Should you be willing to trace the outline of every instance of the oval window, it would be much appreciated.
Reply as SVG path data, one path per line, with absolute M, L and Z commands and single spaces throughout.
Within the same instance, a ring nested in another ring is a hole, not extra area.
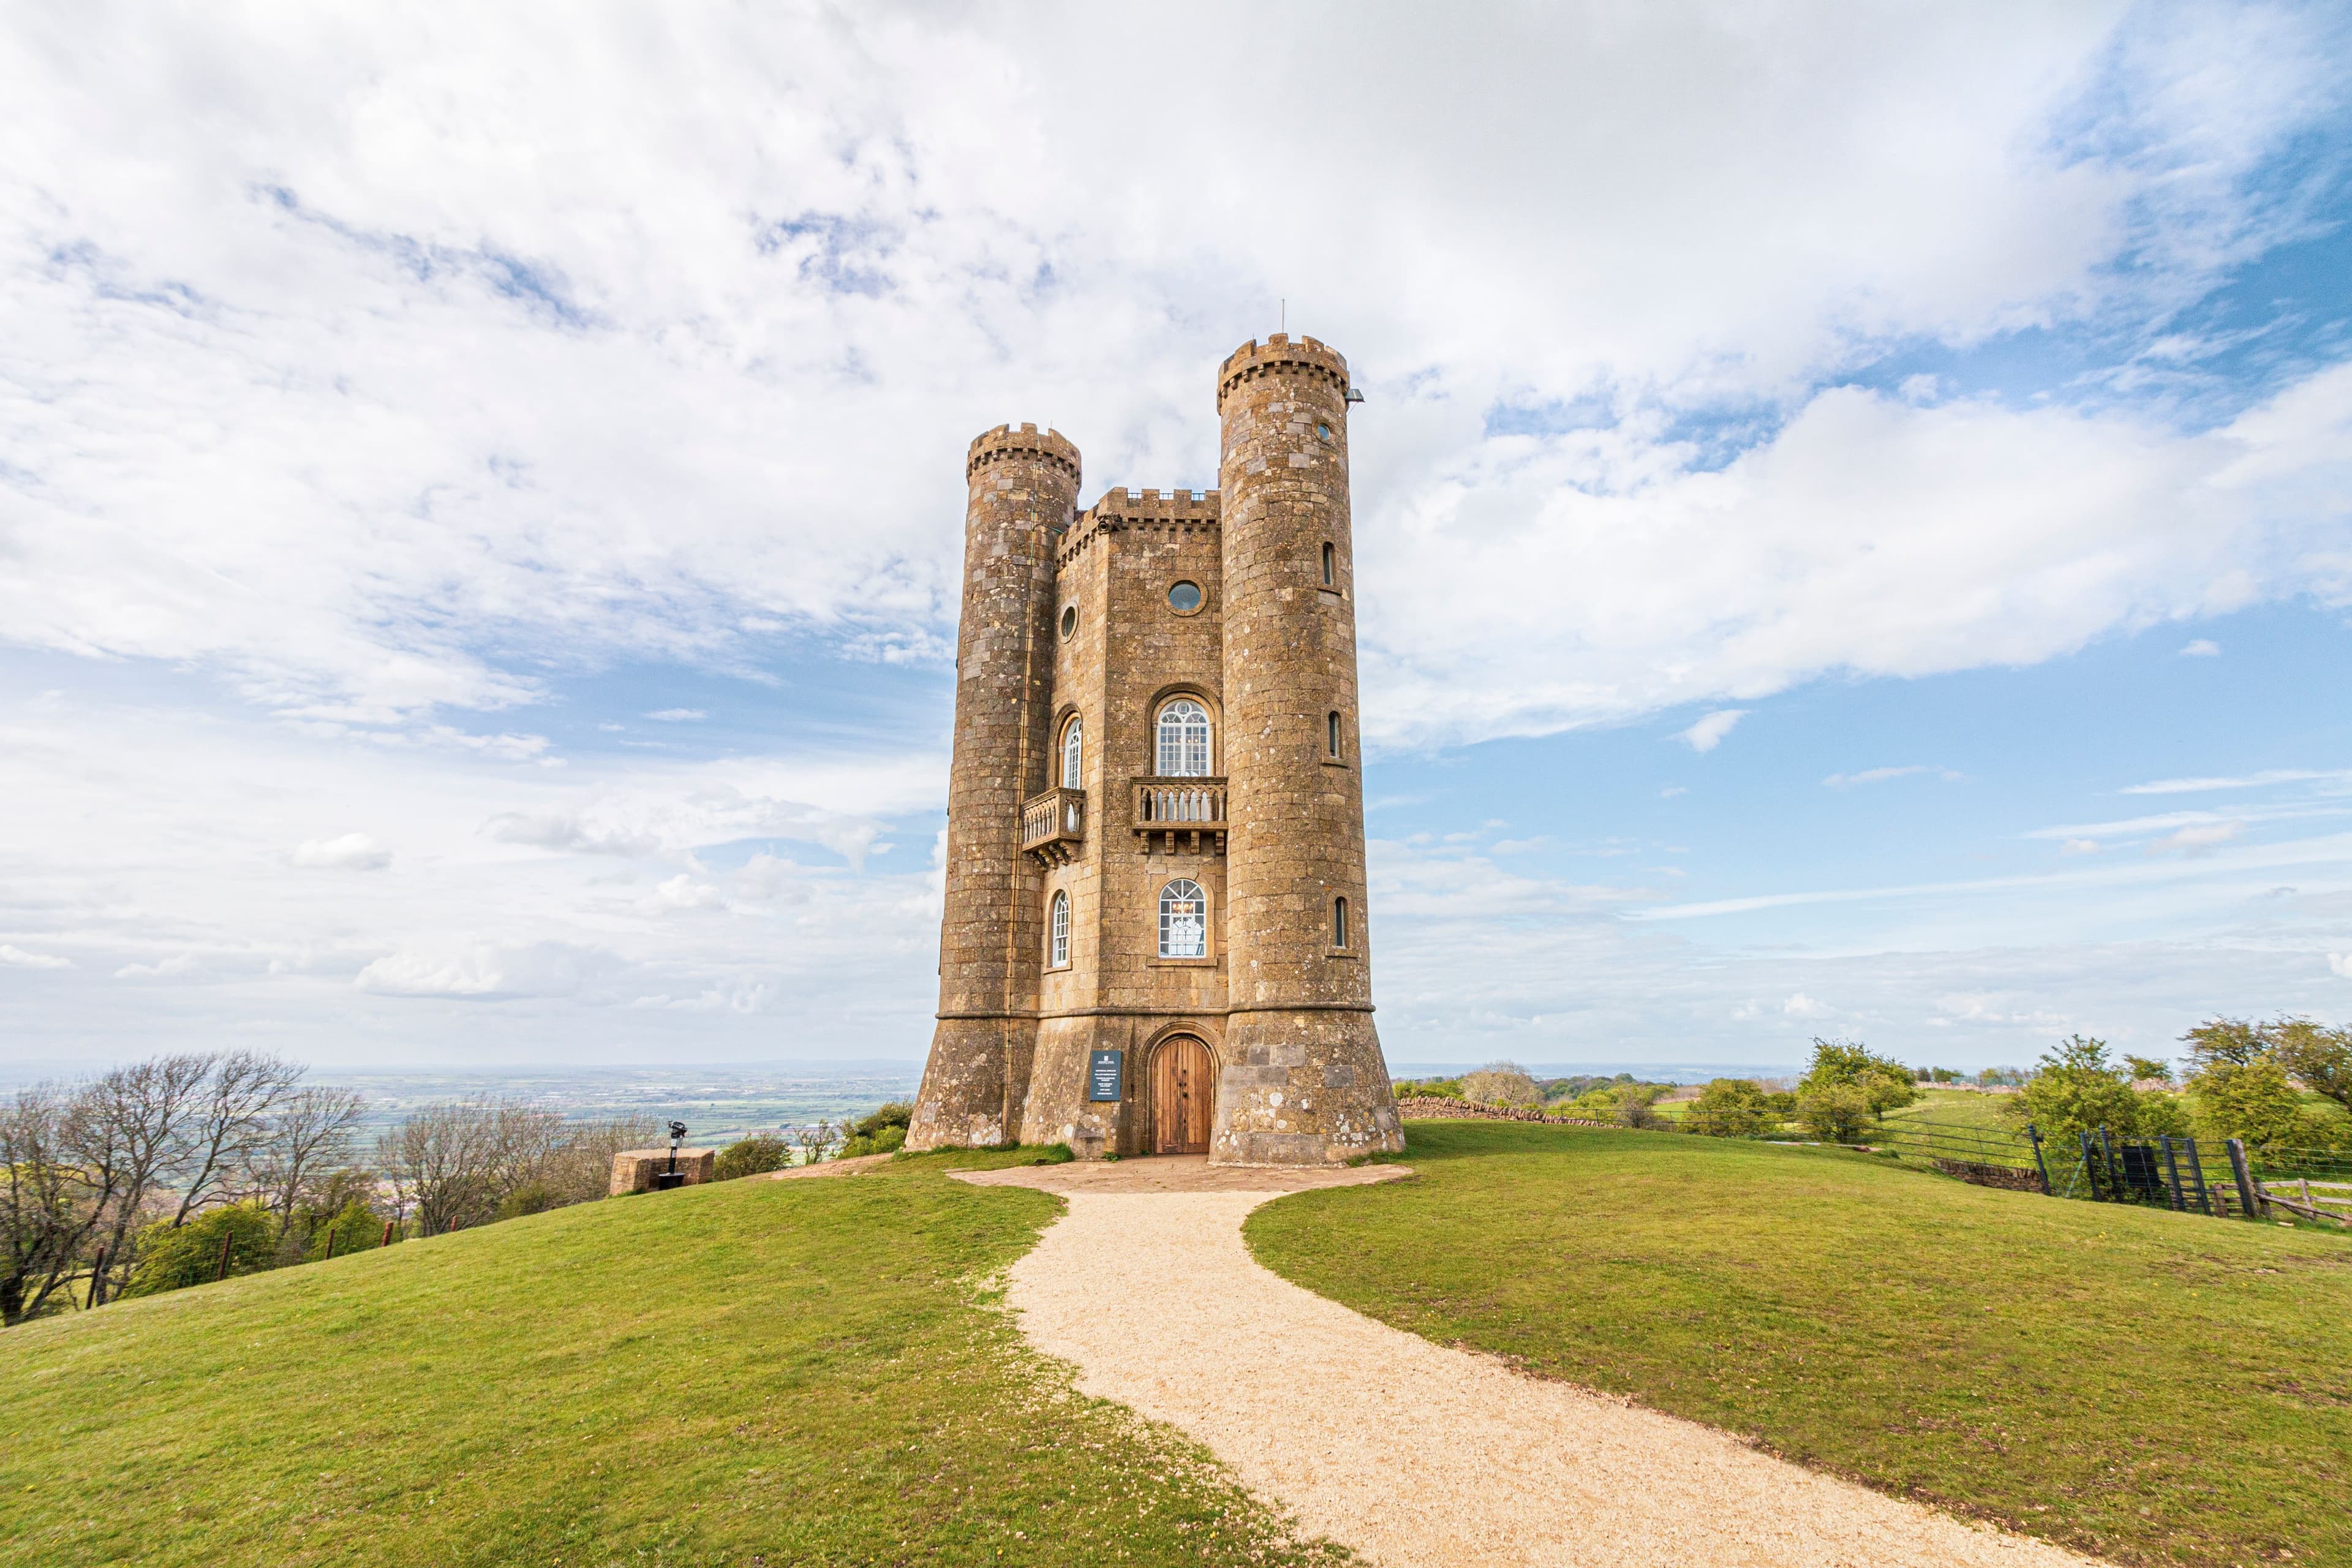
M 1061 638 L 1066 640 L 1074 636 L 1077 621 L 1077 613 L 1075 605 L 1066 606 L 1061 616 L 1059 624 Z
M 1168 597 L 1171 606 L 1180 614 L 1190 614 L 1199 609 L 1203 602 L 1203 592 L 1198 584 L 1190 581 L 1179 581 L 1169 589 Z
M 1331 440 L 1331 430 L 1328 425 L 1319 423 L 1317 426 L 1317 432 L 1319 437 L 1327 441 Z

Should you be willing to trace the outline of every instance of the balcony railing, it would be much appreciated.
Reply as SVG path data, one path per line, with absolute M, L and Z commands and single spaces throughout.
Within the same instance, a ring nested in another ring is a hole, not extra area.
M 1132 780 L 1132 826 L 1145 853 L 1224 853 L 1226 845 L 1226 779 L 1221 776 L 1154 776 Z
M 1029 799 L 1022 808 L 1022 847 L 1047 866 L 1066 864 L 1074 858 L 1085 836 L 1085 793 L 1081 790 L 1056 786 Z

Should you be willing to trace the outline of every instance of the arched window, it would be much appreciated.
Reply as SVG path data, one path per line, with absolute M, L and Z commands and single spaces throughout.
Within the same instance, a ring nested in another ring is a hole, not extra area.
M 1159 955 L 1163 958 L 1206 958 L 1206 897 L 1200 885 L 1189 879 L 1180 879 L 1164 885 L 1159 900 Z
M 1339 711 L 1334 710 L 1327 715 L 1327 740 L 1328 754 L 1335 759 L 1341 757 L 1342 731 L 1342 720 Z
M 1332 929 L 1332 944 L 1337 949 L 1348 949 L 1349 942 L 1348 899 L 1341 897 L 1334 900 Z
M 1081 717 L 1074 716 L 1066 723 L 1062 742 L 1061 766 L 1061 786 L 1075 789 L 1082 788 L 1083 736 L 1083 722 Z
M 1069 962 L 1070 927 L 1069 901 L 1066 891 L 1057 890 L 1053 896 L 1050 919 L 1050 965 L 1056 968 L 1067 965 Z
M 1161 708 L 1157 723 L 1156 773 L 1162 776 L 1205 776 L 1211 773 L 1211 727 L 1208 712 L 1198 700 L 1181 697 Z
M 1326 542 L 1321 548 L 1322 584 L 1327 587 L 1336 586 L 1336 557 L 1335 545 Z

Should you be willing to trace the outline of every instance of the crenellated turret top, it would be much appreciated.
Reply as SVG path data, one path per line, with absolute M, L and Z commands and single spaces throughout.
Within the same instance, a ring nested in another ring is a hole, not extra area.
M 986 465 L 1020 457 L 1045 459 L 1066 468 L 1075 488 L 1081 479 L 1080 451 L 1066 437 L 1051 427 L 1041 433 L 1034 424 L 1023 424 L 1016 428 L 1002 424 L 974 438 L 970 445 L 967 464 L 967 480 Z
M 1344 394 L 1349 384 L 1346 358 L 1310 335 L 1295 338 L 1278 332 L 1262 342 L 1254 340 L 1235 351 L 1219 366 L 1217 405 L 1221 414 L 1229 390 L 1244 381 L 1272 373 L 1306 374 L 1328 380 Z

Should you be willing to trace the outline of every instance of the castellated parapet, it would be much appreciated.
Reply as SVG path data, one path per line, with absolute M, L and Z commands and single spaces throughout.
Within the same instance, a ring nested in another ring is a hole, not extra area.
M 1055 432 L 1000 426 L 971 443 L 939 1020 L 908 1146 L 1067 1142 L 1081 1156 L 1200 1152 L 1224 1164 L 1320 1164 L 1403 1146 L 1372 1017 L 1357 709 L 1345 359 L 1314 339 L 1279 335 L 1236 350 L 1217 373 L 1223 455 L 1217 489 L 1110 489 L 1078 511 L 1079 453 Z

